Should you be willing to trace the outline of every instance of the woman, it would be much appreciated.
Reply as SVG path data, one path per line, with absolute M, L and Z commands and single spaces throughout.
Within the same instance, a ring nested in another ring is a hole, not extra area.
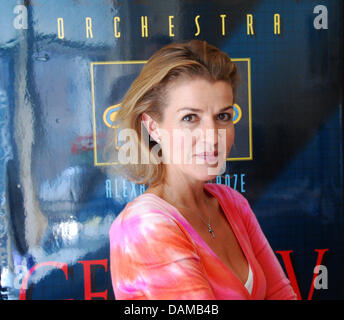
M 203 41 L 194 40 L 187 43 L 167 45 L 153 55 L 132 85 L 123 100 L 116 119 L 120 122 L 120 135 L 124 128 L 134 130 L 135 134 L 130 136 L 130 147 L 135 146 L 137 151 L 131 161 L 116 167 L 132 181 L 149 185 L 147 190 L 127 205 L 114 221 L 110 230 L 110 253 L 112 282 L 116 299 L 297 299 L 295 294 L 279 263 L 263 233 L 246 199 L 228 186 L 206 183 L 218 175 L 225 164 L 234 140 L 233 109 L 239 79 L 236 66 L 226 54 Z M 110 150 L 118 155 L 122 151 L 113 149 L 113 137 Z

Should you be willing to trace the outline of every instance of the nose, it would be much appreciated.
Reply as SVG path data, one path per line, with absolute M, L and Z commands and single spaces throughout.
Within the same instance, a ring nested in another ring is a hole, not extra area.
M 217 149 L 218 141 L 218 129 L 216 121 L 211 117 L 204 119 L 201 124 L 201 139 L 208 151 L 213 151 Z

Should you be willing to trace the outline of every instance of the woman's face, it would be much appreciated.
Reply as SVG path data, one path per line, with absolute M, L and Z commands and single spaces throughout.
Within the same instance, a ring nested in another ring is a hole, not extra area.
M 221 169 L 224 164 L 232 146 L 234 139 L 233 110 L 233 91 L 231 86 L 224 81 L 210 82 L 201 78 L 192 80 L 185 80 L 172 85 L 167 94 L 167 105 L 163 111 L 163 122 L 156 123 L 155 138 L 158 134 L 160 138 L 160 144 L 167 168 L 172 174 L 183 174 L 198 180 L 208 181 L 220 173 Z

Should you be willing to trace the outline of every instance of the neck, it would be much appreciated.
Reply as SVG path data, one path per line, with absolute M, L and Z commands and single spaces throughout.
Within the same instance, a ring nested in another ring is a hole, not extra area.
M 167 170 L 166 175 L 164 182 L 161 186 L 161 196 L 172 204 L 179 208 L 190 208 L 207 209 L 209 205 L 209 201 L 212 196 L 204 189 L 205 181 L 198 180 L 189 178 L 182 174 L 178 174 L 177 172 L 168 172 Z

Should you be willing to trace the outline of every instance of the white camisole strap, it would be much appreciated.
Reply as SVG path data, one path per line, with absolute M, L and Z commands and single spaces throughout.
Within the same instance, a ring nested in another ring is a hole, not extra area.
M 253 286 L 253 275 L 250 264 L 249 265 L 249 271 L 248 278 L 245 284 L 245 286 L 249 293 L 251 294 Z

